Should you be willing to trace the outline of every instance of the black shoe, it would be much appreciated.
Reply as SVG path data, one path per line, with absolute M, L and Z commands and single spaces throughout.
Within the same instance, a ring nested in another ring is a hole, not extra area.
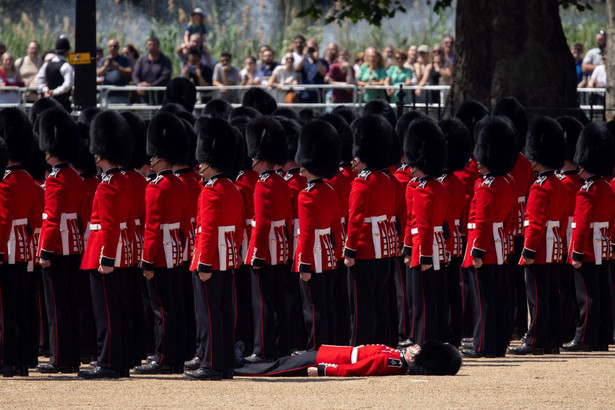
M 197 380 L 221 380 L 222 376 L 220 372 L 214 370 L 209 368 L 200 368 L 194 371 L 188 371 L 184 373 L 184 377 L 187 378 Z
M 146 361 L 149 363 L 157 361 L 156 360 L 156 358 L 153 354 L 152 356 L 148 356 L 146 357 Z
M 29 372 L 27 364 L 26 366 L 18 366 L 13 368 L 13 374 L 17 376 L 24 377 L 25 377 L 29 376 Z
M 462 344 L 465 343 L 473 343 L 474 339 L 472 338 L 462 338 Z
M 528 344 L 524 342 L 522 345 L 514 347 L 510 347 L 506 350 L 508 354 L 519 355 L 530 355 L 528 354 L 537 355 L 543 355 L 545 349 Z
M 32 358 L 29 363 L 28 366 L 28 368 L 32 369 L 37 368 L 35 367 L 39 364 L 38 362 L 38 358 Z
M 233 369 L 226 369 L 221 372 L 221 379 L 228 380 L 233 379 Z
M 560 354 L 560 348 L 558 347 L 551 347 L 549 348 L 545 348 L 544 350 L 544 354 L 549 355 L 556 355 Z
M 172 367 L 172 374 L 183 374 L 184 372 L 184 368 L 183 364 L 179 364 L 178 366 L 177 364 Z
M 306 353 L 306 351 L 304 350 L 295 350 L 297 351 L 292 351 L 294 352 L 290 355 L 292 356 L 296 356 Z
M 197 356 L 196 356 L 189 361 L 185 361 L 183 366 L 185 370 L 192 371 L 196 370 L 201 367 L 202 359 Z
M 592 348 L 588 345 L 578 342 L 575 340 L 572 341 L 563 345 L 562 348 L 563 350 L 573 352 L 590 352 Z
M 472 341 L 470 342 L 464 342 L 461 344 L 461 348 L 463 349 L 467 349 L 472 350 L 474 349 L 474 342 Z
M 245 343 L 242 341 L 237 341 L 235 345 L 234 354 L 235 352 L 235 366 L 237 367 L 241 367 L 245 362 L 244 356 L 245 348 Z
M 130 369 L 123 369 L 119 371 L 119 378 L 130 378 Z
M 413 340 L 409 338 L 406 338 L 408 339 L 398 341 L 398 348 L 406 348 L 415 344 Z
M 2 376 L 5 377 L 12 377 L 14 376 L 12 367 L 8 366 L 4 366 L 3 368 L 2 366 Z
M 601 344 L 603 345 L 592 346 L 591 351 L 598 352 L 607 352 L 609 351 L 609 347 L 608 344 Z
M 90 361 L 89 364 L 92 367 L 97 367 L 97 360 L 92 360 L 94 361 Z
M 155 361 L 153 361 L 146 365 L 138 366 L 133 369 L 136 374 L 171 374 L 173 369 L 167 365 L 162 365 Z
M 48 349 L 40 349 L 39 352 L 38 356 L 42 356 L 48 358 L 51 356 L 50 350 Z
M 245 358 L 245 360 L 251 363 L 259 363 L 272 362 L 273 360 L 266 358 L 260 356 L 256 354 L 253 354 Z
M 40 372 L 41 373 L 46 373 L 50 374 L 55 373 L 70 373 L 74 372 L 73 368 L 69 367 L 57 367 L 50 363 L 45 363 L 47 364 L 40 364 L 36 366 L 36 371 Z
M 114 370 L 98 366 L 93 369 L 85 371 L 81 371 L 77 374 L 79 378 L 88 379 L 115 379 L 119 378 L 119 372 Z
M 495 358 L 495 354 L 479 353 L 472 349 L 462 349 L 461 352 L 463 356 L 470 358 Z

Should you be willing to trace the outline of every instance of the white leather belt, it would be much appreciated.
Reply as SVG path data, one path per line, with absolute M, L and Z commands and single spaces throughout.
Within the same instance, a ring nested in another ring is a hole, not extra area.
M 90 224 L 90 230 L 93 231 L 97 231 L 102 229 L 101 224 Z M 121 222 L 119 225 L 119 226 L 121 230 L 126 229 L 127 229 L 127 223 L 125 222 Z
M 160 225 L 160 229 L 163 230 L 167 229 L 170 230 L 179 229 L 180 227 L 180 223 L 178 222 L 174 223 L 170 223 L 162 224 Z
M 476 229 L 476 223 L 468 223 L 467 225 L 467 229 Z
M 438 226 L 434 227 L 434 232 L 443 232 L 443 227 L 441 226 Z M 411 230 L 411 234 L 415 235 L 418 234 L 418 228 L 412 228 Z
M 525 196 L 519 196 L 517 199 L 518 203 L 521 203 L 525 202 L 526 198 Z

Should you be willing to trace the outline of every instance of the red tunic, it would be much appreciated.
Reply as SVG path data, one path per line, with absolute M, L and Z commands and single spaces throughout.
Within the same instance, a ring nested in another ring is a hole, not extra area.
M 148 182 L 144 176 L 138 172 L 132 169 L 125 169 L 123 172 L 126 177 L 130 180 L 133 191 L 133 204 L 129 218 L 129 231 L 134 244 L 133 261 L 136 263 L 141 260 L 143 244 L 143 229 L 145 222 L 145 192 Z
M 450 200 L 450 196 L 445 187 L 436 179 L 428 177 L 420 179 L 418 184 L 414 191 L 412 207 L 412 219 L 409 224 L 412 236 L 412 251 L 410 268 L 424 264 L 433 264 L 434 270 L 439 270 L 441 264 L 447 263 L 446 247 L 442 225 L 446 219 Z
M 237 187 L 228 178 L 218 175 L 208 180 L 203 186 L 198 199 L 199 217 L 200 224 L 197 233 L 194 256 L 191 263 L 190 270 L 208 273 L 212 271 L 225 271 L 237 268 L 242 264 L 239 253 L 239 245 L 243 235 L 243 229 L 245 221 L 242 196 Z
M 28 271 L 32 271 L 35 263 L 38 264 L 39 260 L 38 256 L 36 255 L 36 251 L 38 248 L 40 235 L 42 224 L 42 215 L 44 211 L 44 200 L 45 194 L 44 187 L 35 180 L 35 192 L 36 198 L 33 204 L 32 212 L 29 221 L 32 231 L 32 238 L 31 245 L 32 253 L 34 256 L 33 262 L 29 264 Z
M 514 227 L 514 236 L 519 236 L 523 235 L 524 222 L 525 218 L 525 206 L 530 187 L 534 180 L 535 175 L 531 167 L 529 160 L 522 154 L 518 153 L 514 167 L 509 174 L 514 178 L 517 200 L 517 206 L 516 223 Z
M 307 187 L 307 179 L 299 174 L 299 168 L 293 168 L 288 170 L 284 178 L 290 188 L 291 198 L 291 207 L 292 229 L 292 235 L 293 239 L 291 243 L 292 249 L 290 249 L 291 255 L 295 256 L 295 252 L 299 235 L 298 206 L 298 196 L 301 191 Z
M 476 187 L 471 203 L 468 227 L 468 240 L 463 267 L 472 267 L 473 257 L 482 258 L 484 264 L 494 264 L 503 265 L 507 254 L 505 246 L 509 228 L 513 223 L 514 210 L 516 205 L 515 194 L 512 186 L 504 176 L 496 176 L 488 175 L 483 177 L 483 181 Z
M 395 191 L 395 200 L 390 202 L 391 207 L 388 214 L 390 223 L 391 230 L 390 234 L 392 243 L 395 243 L 394 253 L 395 251 L 394 257 L 402 249 L 403 245 L 404 231 L 406 224 L 406 219 L 407 213 L 405 197 L 405 190 L 403 184 L 400 182 L 391 174 L 387 170 L 386 174 L 391 181 Z
M 346 240 L 346 226 L 348 218 L 349 200 L 352 182 L 356 176 L 349 165 L 342 165 L 334 176 L 330 179 L 325 181 L 332 186 L 337 195 L 338 211 L 338 216 L 340 223 L 340 242 L 336 243 L 335 253 L 337 260 L 341 260 L 343 257 L 343 250 Z
M 464 185 L 454 173 L 446 173 L 438 179 L 442 184 L 450 195 L 450 202 L 446 219 L 450 234 L 446 240 L 448 253 L 449 251 L 452 257 L 463 257 L 463 244 L 462 235 L 467 232 L 467 224 L 465 212 L 467 208 L 466 201 L 467 196 Z M 465 226 L 461 223 L 466 222 Z
M 183 256 L 184 262 L 188 262 L 192 260 L 195 248 L 196 228 L 196 220 L 199 196 L 202 189 L 201 181 L 202 179 L 199 174 L 190 168 L 184 168 L 174 172 L 185 185 L 188 193 L 188 201 L 184 209 L 180 224 L 180 228 L 183 233 L 185 240 Z
M 411 224 L 412 218 L 412 209 L 415 191 L 419 183 L 418 178 L 414 177 L 407 183 L 405 193 L 406 209 L 407 213 L 406 218 L 406 223 L 404 229 L 404 234 L 403 253 L 406 255 L 411 256 L 412 250 L 412 228 Z
M 254 197 L 254 211 L 253 226 L 245 262 L 255 266 L 262 266 L 266 264 L 275 265 L 287 263 L 289 258 L 289 233 L 288 229 L 291 225 L 290 221 L 291 217 L 290 202 L 291 192 L 284 178 L 272 170 L 268 170 L 261 174 L 255 186 Z
M 349 200 L 349 216 L 347 230 L 347 239 L 344 253 L 347 257 L 359 259 L 381 259 L 395 256 L 395 244 L 390 242 L 390 204 L 391 198 L 395 198 L 395 189 L 389 177 L 379 170 L 373 171 L 365 169 L 359 173 L 358 177 L 353 181 Z
M 524 264 L 524 257 L 534 259 L 534 263 L 540 264 L 551 263 L 559 263 L 563 261 L 563 245 L 568 219 L 567 211 L 568 199 L 566 189 L 552 170 L 540 174 L 538 178 L 530 188 L 526 209 L 524 243 L 524 247 L 520 264 Z
M 465 187 L 466 196 L 468 206 L 473 195 L 476 184 L 476 180 L 481 178 L 480 174 L 478 171 L 478 163 L 473 157 L 465 168 L 459 171 L 455 171 L 455 174 Z
M 611 259 L 611 251 L 610 240 L 613 227 L 615 223 L 615 210 L 613 206 L 615 202 L 615 195 L 606 178 L 596 177 L 588 178 L 577 194 L 574 213 L 571 245 L 569 255 L 569 261 L 592 262 L 599 264 Z
M 566 239 L 564 242 L 564 255 L 568 255 L 568 249 L 569 249 L 572 236 L 572 222 L 575 206 L 576 196 L 583 183 L 577 169 L 574 170 L 569 170 L 559 173 L 558 176 L 565 188 L 568 196 L 566 208 L 567 222 L 566 235 Z
M 321 272 L 336 269 L 337 261 L 334 247 L 339 240 L 340 222 L 338 212 L 338 198 L 333 188 L 321 179 L 317 179 L 309 182 L 306 188 L 299 193 L 298 204 L 299 227 L 301 234 L 298 239 L 293 269 L 294 272 Z
M 252 226 L 251 225 L 254 214 L 254 192 L 255 186 L 259 178 L 259 176 L 257 172 L 251 169 L 241 170 L 235 181 L 235 184 L 241 193 L 243 200 L 245 221 L 242 241 L 241 246 L 241 257 L 243 262 L 246 258 L 248 247 L 248 242 L 251 235 Z
M 100 181 L 96 176 L 90 175 L 86 175 L 82 174 L 81 176 L 83 180 L 85 188 L 79 213 L 81 228 L 84 233 L 84 242 L 87 243 L 89 232 L 89 226 L 90 218 L 92 210 L 92 204 L 97 187 Z
M 405 189 L 409 181 L 413 178 L 412 176 L 410 167 L 406 164 L 402 164 L 393 174 L 398 181 L 403 185 L 404 189 Z
M 180 223 L 188 197 L 188 192 L 183 182 L 170 170 L 165 170 L 158 173 L 156 178 L 147 185 L 145 193 L 145 217 L 144 238 L 141 267 L 145 270 L 151 270 L 155 268 L 171 268 L 179 266 L 183 263 L 182 244 L 180 232 Z
M 117 168 L 103 173 L 101 182 L 98 186 L 93 200 L 90 224 L 90 234 L 80 269 L 87 270 L 98 269 L 99 265 L 121 268 L 132 266 L 135 262 L 133 240 L 128 229 L 128 225 L 133 207 L 134 190 L 130 179 Z
M 71 255 L 83 253 L 83 243 L 78 218 L 78 214 L 82 201 L 84 189 L 84 182 L 74 169 L 64 163 L 53 167 L 45 183 L 45 207 L 37 255 L 43 259 L 49 259 L 52 254 L 61 255 Z
M 13 264 L 17 262 L 29 262 L 33 260 L 31 241 L 32 224 L 31 219 L 34 213 L 36 201 L 38 200 L 38 189 L 32 177 L 19 165 L 13 165 L 6 168 L 3 178 L 0 182 L 0 260 Z
M 375 345 L 363 345 L 354 347 L 346 346 L 340 346 L 322 345 L 318 350 L 316 361 L 318 365 L 320 375 L 329 376 L 347 377 L 358 376 L 371 376 L 402 375 L 407 373 L 407 366 L 403 357 L 403 351 L 383 345 Z

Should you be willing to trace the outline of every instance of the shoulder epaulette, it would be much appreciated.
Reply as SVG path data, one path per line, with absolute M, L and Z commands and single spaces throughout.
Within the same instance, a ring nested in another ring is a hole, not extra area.
M 61 168 L 59 168 L 53 167 L 51 173 L 50 172 L 49 177 L 57 177 L 59 172 L 60 172 Z
M 535 180 L 534 184 L 537 185 L 541 185 L 546 181 L 547 177 L 548 176 L 542 175 L 544 176 L 540 176 Z
M 309 182 L 304 190 L 305 192 L 309 192 L 316 184 L 311 182 L 310 183 Z
M 270 173 L 264 173 L 266 174 L 261 174 L 259 178 L 259 181 L 263 182 L 268 181 L 266 180 L 270 177 Z
M 446 178 L 447 174 L 444 174 L 437 178 L 437 180 L 441 183 L 443 183 L 444 179 Z
M 285 181 L 288 181 L 293 178 L 294 174 L 290 173 L 285 173 L 287 174 L 283 176 L 285 177 L 283 177 Z
M 358 175 L 358 177 L 363 179 L 367 179 L 371 173 L 371 171 L 363 169 Z
M 419 184 L 418 184 L 417 188 L 425 188 L 428 181 L 429 180 L 420 180 Z
M 157 175 L 156 178 L 153 179 L 150 183 L 154 184 L 158 184 L 163 178 L 165 176 L 161 175 Z
M 242 170 L 238 173 L 238 174 L 236 178 L 237 181 L 241 176 L 243 176 L 245 172 Z
M 555 175 L 557 176 L 559 180 L 564 180 L 566 176 L 565 174 L 558 172 Z
M 491 176 L 484 179 L 481 185 L 487 186 L 491 186 L 492 182 L 496 179 L 492 176 Z
M 10 175 L 11 171 L 10 169 L 6 169 L 4 173 L 3 179 L 8 177 Z
M 210 178 L 212 179 L 208 179 L 205 183 L 204 186 L 209 187 L 213 187 L 217 181 L 217 178 Z
M 579 190 L 588 192 L 590 188 L 594 182 L 594 180 L 587 180 L 581 188 L 581 189 Z
M 102 178 L 101 183 L 110 183 L 111 180 L 113 176 L 113 174 L 104 174 Z
M 403 163 L 405 164 L 403 164 L 397 169 L 400 170 L 405 171 L 409 166 L 410 165 Z

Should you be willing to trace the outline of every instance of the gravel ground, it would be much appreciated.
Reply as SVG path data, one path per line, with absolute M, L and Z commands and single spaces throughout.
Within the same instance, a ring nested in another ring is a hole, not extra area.
M 499 359 L 465 359 L 459 374 L 451 377 L 399 376 L 360 378 L 237 378 L 228 381 L 208 382 L 183 380 L 180 375 L 158 376 L 133 376 L 129 379 L 96 381 L 78 380 L 75 375 L 42 375 L 34 372 L 27 378 L 0 379 L 0 408 L 89 408 L 93 407 L 108 408 L 264 408 L 272 409 L 299 408 L 467 408 L 613 408 L 615 388 L 615 349 L 611 345 L 610 352 L 577 353 L 543 356 L 508 357 Z

